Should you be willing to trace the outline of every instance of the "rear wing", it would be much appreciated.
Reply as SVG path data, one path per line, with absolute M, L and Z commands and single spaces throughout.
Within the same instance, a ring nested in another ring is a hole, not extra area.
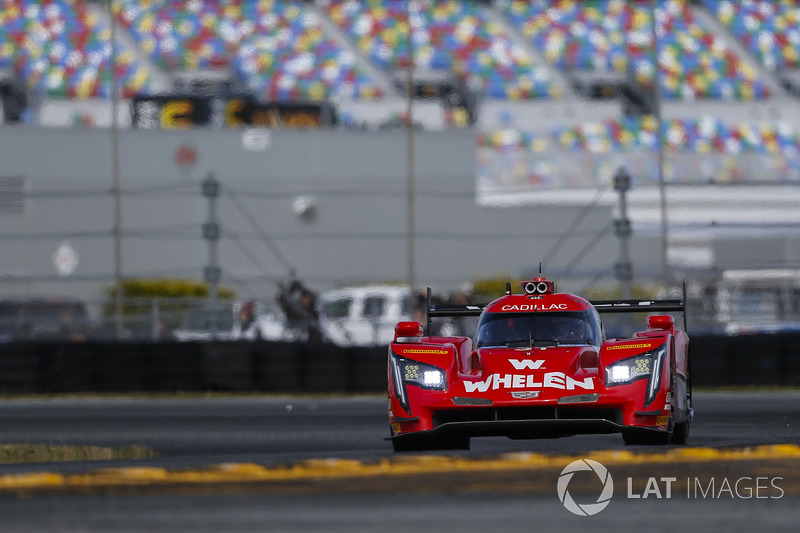
M 662 300 L 650 299 L 624 300 L 595 300 L 590 302 L 599 313 L 616 313 L 665 312 L 682 313 L 683 317 L 683 321 L 684 331 L 688 331 L 687 326 L 687 319 L 685 310 L 686 294 L 686 285 L 684 281 L 682 285 L 682 299 L 666 299 Z
M 454 304 L 432 305 L 431 300 L 431 290 L 428 286 L 426 296 L 426 331 L 430 332 L 430 323 L 432 317 L 456 317 L 479 316 L 487 304 Z
M 428 316 L 433 317 L 454 317 L 475 316 L 479 316 L 487 304 L 467 304 L 463 305 L 442 305 L 432 306 L 428 308 Z
M 688 332 L 684 300 L 597 300 L 590 302 L 599 313 L 626 313 L 671 312 L 682 313 L 684 330 Z
M 666 299 L 662 300 L 650 299 L 620 300 L 594 300 L 590 302 L 599 313 L 627 313 L 670 312 L 683 313 L 684 331 L 687 331 L 686 316 L 685 310 L 686 290 L 684 285 L 682 299 Z M 461 305 L 453 304 L 431 305 L 431 289 L 428 287 L 426 296 L 427 322 L 425 331 L 430 331 L 430 318 L 435 317 L 456 317 L 479 316 L 488 304 L 465 304 Z
M 599 313 L 628 313 L 658 311 L 661 312 L 682 312 L 686 309 L 683 300 L 596 300 L 590 302 Z

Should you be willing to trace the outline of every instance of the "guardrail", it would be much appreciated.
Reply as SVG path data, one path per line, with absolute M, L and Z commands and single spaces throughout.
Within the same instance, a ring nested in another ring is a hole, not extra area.
M 0 344 L 0 394 L 33 394 L 91 392 L 246 391 L 281 393 L 349 393 L 382 392 L 386 386 L 386 347 L 340 347 L 328 344 L 256 342 L 118 343 L 16 343 Z M 800 333 L 737 336 L 693 336 L 690 348 L 694 386 L 800 386 Z

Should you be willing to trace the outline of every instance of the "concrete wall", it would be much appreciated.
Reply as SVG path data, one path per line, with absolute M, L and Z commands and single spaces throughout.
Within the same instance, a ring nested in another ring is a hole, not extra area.
M 218 212 L 224 230 L 220 248 L 224 282 L 244 294 L 273 295 L 275 280 L 287 277 L 290 268 L 318 290 L 343 283 L 400 280 L 407 278 L 407 197 L 406 132 L 281 131 L 124 131 L 119 132 L 123 275 L 131 277 L 183 277 L 200 279 L 209 254 L 200 229 L 207 216 L 208 203 L 200 194 L 200 182 L 211 173 L 223 184 Z M 543 259 L 548 273 L 570 272 L 576 284 L 606 273 L 608 284 L 619 245 L 607 229 L 612 217 L 612 206 L 600 205 L 586 209 L 586 202 L 502 208 L 481 207 L 475 203 L 475 138 L 473 131 L 417 132 L 414 137 L 415 214 L 415 280 L 445 291 L 478 277 L 501 274 L 516 277 L 533 271 Z M 26 197 L 23 214 L 0 214 L 0 236 L 4 251 L 0 258 L 0 293 L 38 293 L 70 294 L 87 299 L 99 298 L 114 276 L 112 139 L 108 129 L 47 129 L 18 126 L 0 128 L 0 176 L 24 176 Z M 638 272 L 657 271 L 661 260 L 657 238 L 634 239 L 632 250 Z M 70 277 L 58 277 L 51 256 L 64 240 L 79 254 L 79 265 Z M 317 216 L 308 221 L 294 214 L 293 202 L 304 194 L 314 198 Z M 194 164 L 178 165 L 175 157 L 181 147 L 197 151 Z M 549 254 L 581 212 L 583 217 L 562 247 Z
M 0 343 L 0 394 L 29 394 L 82 392 L 251 391 L 278 393 L 372 393 L 386 390 L 386 348 L 344 348 L 331 345 L 254 342 L 206 343 Z M 800 382 L 800 336 L 796 333 L 737 336 L 693 335 L 690 350 L 693 366 L 693 385 L 698 386 L 799 386 Z

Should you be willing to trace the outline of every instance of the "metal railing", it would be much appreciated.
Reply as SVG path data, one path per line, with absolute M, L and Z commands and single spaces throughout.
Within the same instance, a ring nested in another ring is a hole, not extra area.
M 20 298 L 0 301 L 0 342 L 33 341 L 91 341 L 95 340 L 150 341 L 154 342 L 177 339 L 181 337 L 185 340 L 204 337 L 222 338 L 233 331 L 237 304 L 232 301 L 221 300 L 212 308 L 206 299 L 162 298 L 133 298 L 123 299 L 121 312 L 121 337 L 116 330 L 115 305 L 113 301 L 89 302 L 74 299 L 50 298 Z

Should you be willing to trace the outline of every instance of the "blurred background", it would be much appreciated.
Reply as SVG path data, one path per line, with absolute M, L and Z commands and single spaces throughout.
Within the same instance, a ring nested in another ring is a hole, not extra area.
M 501 294 L 505 283 L 544 273 L 560 288 L 592 298 L 677 297 L 687 287 L 689 332 L 732 334 L 800 330 L 800 8 L 791 0 L 704 1 L 302 0 L 0 0 L 0 339 L 206 340 L 210 339 L 325 340 L 347 345 L 381 344 L 398 320 L 419 311 L 423 287 L 450 301 L 486 302 Z

